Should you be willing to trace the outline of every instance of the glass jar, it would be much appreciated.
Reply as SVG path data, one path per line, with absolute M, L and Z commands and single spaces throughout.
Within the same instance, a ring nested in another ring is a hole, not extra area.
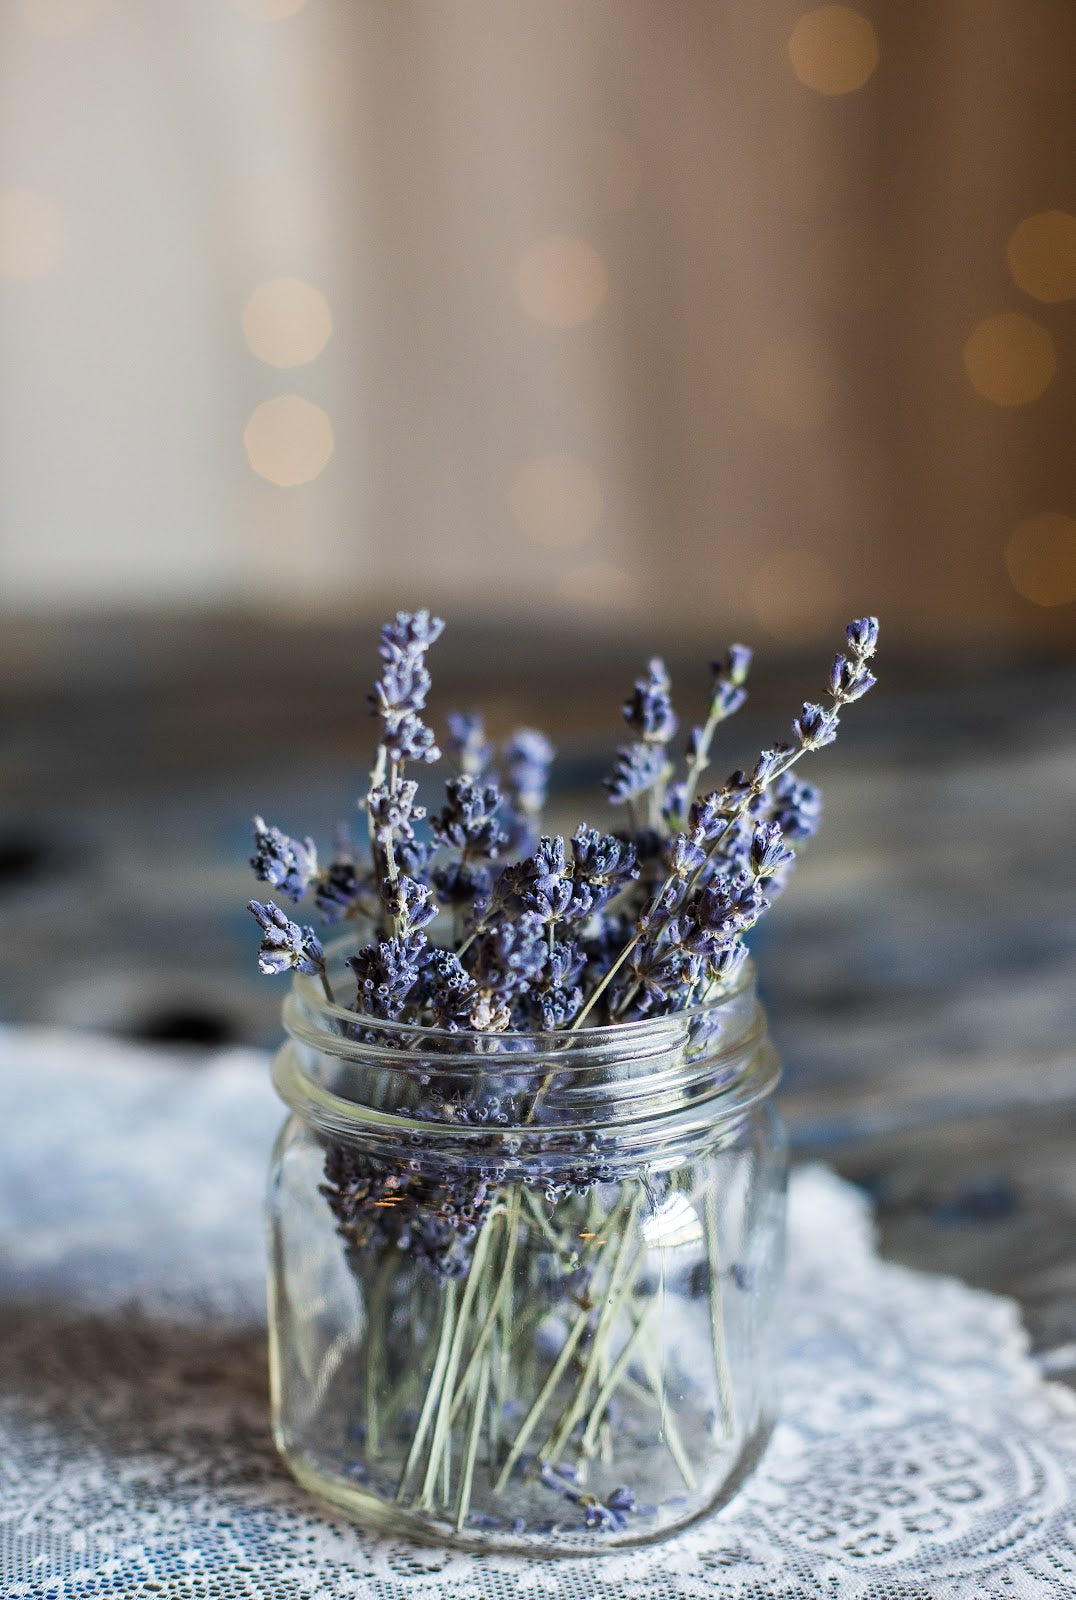
M 275 1441 L 296 1478 L 314 1493 L 365 1526 L 438 1543 L 532 1553 L 594 1553 L 659 1540 L 723 1505 L 761 1456 L 776 1409 L 775 1340 L 783 1251 L 785 1144 L 771 1096 L 779 1071 L 749 965 L 722 1000 L 672 1017 L 539 1035 L 447 1033 L 373 1020 L 327 1002 L 314 980 L 296 977 L 283 1011 L 289 1037 L 275 1061 L 275 1086 L 292 1111 L 275 1146 L 269 1189 L 271 1391 Z

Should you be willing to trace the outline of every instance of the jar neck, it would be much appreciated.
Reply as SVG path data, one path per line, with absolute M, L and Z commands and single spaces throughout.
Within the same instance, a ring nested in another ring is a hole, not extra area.
M 283 1010 L 289 1041 L 278 1057 L 274 1075 L 278 1091 L 292 1110 L 325 1136 L 398 1158 L 436 1147 L 439 1159 L 527 1166 L 536 1160 L 569 1163 L 584 1149 L 600 1164 L 652 1162 L 660 1152 L 674 1165 L 701 1141 L 711 1145 L 733 1138 L 748 1109 L 771 1094 L 780 1073 L 756 994 L 754 969 L 748 964 L 734 987 L 716 1001 L 671 1015 L 618 1025 L 543 1033 L 458 1033 L 379 1021 L 328 1003 L 311 979 L 296 978 Z

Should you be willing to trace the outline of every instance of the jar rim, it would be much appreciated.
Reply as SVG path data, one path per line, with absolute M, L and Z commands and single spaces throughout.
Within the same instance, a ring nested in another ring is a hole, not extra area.
M 440 1140 L 461 1151 L 504 1141 L 545 1142 L 616 1128 L 618 1144 L 633 1152 L 723 1128 L 772 1092 L 781 1071 L 757 1000 L 754 965 L 747 964 L 722 996 L 667 1015 L 573 1030 L 492 1033 L 383 1021 L 328 1001 L 314 980 L 297 976 L 282 1010 L 289 1041 L 278 1056 L 274 1072 L 276 1090 L 293 1111 L 336 1138 Z

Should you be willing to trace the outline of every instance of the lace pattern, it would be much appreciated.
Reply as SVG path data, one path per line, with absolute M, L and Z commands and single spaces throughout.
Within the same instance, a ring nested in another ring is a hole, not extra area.
M 578 1600 L 933 1600 L 1051 1600 L 1076 1593 L 1076 1401 L 1037 1376 L 1012 1303 L 879 1260 L 864 1198 L 821 1167 L 798 1172 L 792 1184 L 784 1416 L 760 1469 L 726 1512 L 670 1544 L 607 1559 L 531 1562 L 422 1549 L 371 1538 L 319 1510 L 286 1476 L 267 1435 L 260 1200 L 268 1147 L 281 1116 L 261 1056 L 233 1051 L 203 1069 L 104 1040 L 0 1029 L 0 1534 L 0 1592 L 6 1600 L 150 1599 L 187 1600 L 507 1600 L 518 1595 Z

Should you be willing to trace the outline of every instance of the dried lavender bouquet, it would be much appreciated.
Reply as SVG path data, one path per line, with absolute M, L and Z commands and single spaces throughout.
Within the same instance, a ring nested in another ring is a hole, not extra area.
M 639 1237 L 649 1215 L 691 1213 L 689 1183 L 675 1162 L 630 1152 L 617 1130 L 616 1069 L 598 1074 L 612 1086 L 607 1129 L 580 1133 L 570 1110 L 579 1046 L 622 1024 L 629 1042 L 663 1018 L 691 1018 L 686 1050 L 702 1056 L 726 997 L 742 990 L 747 935 L 785 885 L 796 850 L 817 828 L 821 795 L 793 770 L 802 757 L 834 741 L 843 709 L 869 691 L 879 626 L 872 616 L 850 623 L 821 700 L 806 702 L 783 741 L 712 789 L 703 785 L 717 728 L 744 704 L 751 651 L 738 643 L 712 664 L 706 715 L 674 754 L 678 726 L 664 664 L 654 658 L 622 707 L 629 734 L 604 784 L 617 816 L 607 829 L 581 824 L 569 840 L 541 832 L 553 747 L 540 732 L 523 727 L 495 750 L 475 712 L 449 715 L 445 743 L 451 768 L 440 809 L 424 811 L 415 772 L 441 759 L 434 733 L 423 719 L 430 685 L 427 657 L 445 625 L 425 611 L 399 614 L 381 630 L 381 671 L 370 698 L 381 736 L 362 809 L 369 843 L 359 850 L 346 831 L 324 866 L 314 845 L 255 818 L 254 872 L 281 900 L 312 901 L 323 921 L 346 931 L 328 946 L 273 901 L 249 903 L 262 931 L 258 963 L 265 974 L 295 972 L 320 983 L 332 1022 L 349 1048 L 369 1050 L 371 1084 L 394 1051 L 415 1054 L 406 1103 L 387 1107 L 409 1127 L 401 1157 L 323 1134 L 321 1196 L 363 1295 L 364 1339 L 337 1410 L 353 1419 L 335 1450 L 366 1494 L 451 1528 L 547 1532 L 574 1515 L 580 1527 L 611 1537 L 657 1511 L 644 1501 L 667 1472 L 691 1498 L 715 1436 L 731 1440 L 737 1428 L 721 1284 L 727 1280 L 712 1192 L 698 1207 L 711 1341 L 705 1359 L 715 1415 L 699 1420 L 653 1356 L 646 1325 L 659 1304 Z M 642 1485 L 616 1479 L 629 1405 L 641 1396 L 653 1409 L 666 1463 Z M 461 1163 L 443 1142 L 445 1129 L 467 1132 L 471 1156 Z M 594 1462 L 604 1463 L 601 1493 L 590 1482 Z

